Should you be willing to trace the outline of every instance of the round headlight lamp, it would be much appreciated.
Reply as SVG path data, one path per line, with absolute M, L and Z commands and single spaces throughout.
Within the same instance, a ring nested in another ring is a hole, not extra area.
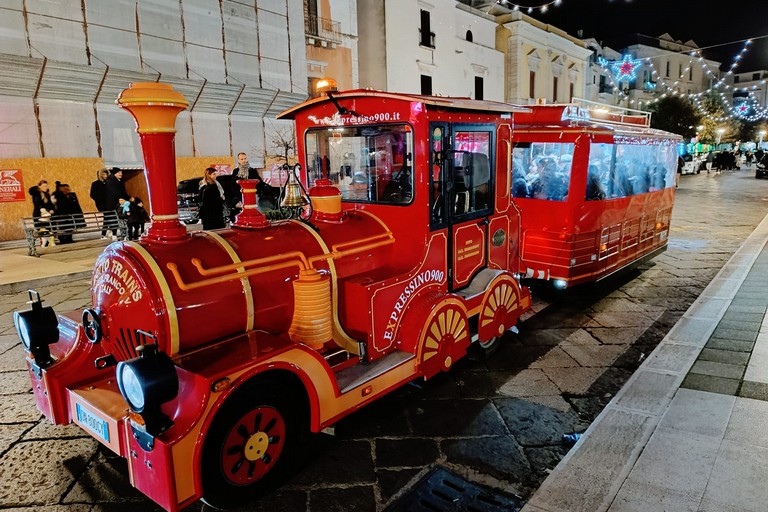
M 146 430 L 151 436 L 162 432 L 172 424 L 171 419 L 161 412 L 161 405 L 175 398 L 178 393 L 179 383 L 175 365 L 172 360 L 167 354 L 158 351 L 156 343 L 136 347 L 140 357 L 118 363 L 116 370 L 117 383 L 121 394 L 133 412 L 140 414 L 145 423 Z
M 31 309 L 24 311 L 15 311 L 13 317 L 15 327 L 18 335 L 25 349 L 33 355 L 36 365 L 42 368 L 49 366 L 53 361 L 50 352 L 49 345 L 57 342 L 59 338 L 58 321 L 53 308 L 49 306 L 43 306 L 39 293 L 29 289 Z
M 118 364 L 117 373 L 117 380 L 121 393 L 131 409 L 137 412 L 141 412 L 143 410 L 145 403 L 144 390 L 141 384 L 140 378 L 136 373 L 131 365 L 122 362 Z

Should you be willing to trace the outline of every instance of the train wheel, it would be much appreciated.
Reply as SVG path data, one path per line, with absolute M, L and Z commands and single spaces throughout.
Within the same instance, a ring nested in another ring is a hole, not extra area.
M 420 370 L 426 379 L 442 371 L 448 371 L 456 361 L 465 355 L 470 342 L 466 309 L 463 303 L 458 298 L 450 297 L 445 299 L 436 306 L 428 316 L 420 335 L 421 344 L 421 357 Z
M 515 279 L 507 274 L 501 274 L 491 283 L 482 301 L 478 317 L 478 329 L 479 347 L 486 352 L 494 350 L 498 343 L 498 339 L 510 328 L 515 324 L 519 315 L 521 291 Z
M 219 411 L 212 424 L 205 442 L 202 461 L 203 501 L 215 508 L 229 508 L 256 498 L 277 487 L 290 472 L 297 456 L 301 435 L 305 432 L 301 414 L 290 394 L 281 393 L 276 384 L 260 382 L 257 386 L 248 386 L 228 399 Z

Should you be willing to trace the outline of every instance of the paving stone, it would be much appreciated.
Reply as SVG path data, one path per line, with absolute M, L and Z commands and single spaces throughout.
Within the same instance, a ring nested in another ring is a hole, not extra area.
M 0 506 L 10 506 L 55 504 L 85 468 L 98 447 L 98 441 L 85 439 L 61 440 L 36 443 L 30 442 L 17 443 L 0 460 L 0 472 L 5 482 L 13 482 L 13 486 L 0 486 Z
M 690 371 L 691 374 L 699 374 L 738 380 L 743 376 L 745 369 L 745 365 L 737 365 L 718 362 L 699 360 L 693 366 Z
M 656 414 L 668 404 L 677 388 L 678 376 L 669 374 L 642 370 L 633 376 L 633 378 L 626 386 L 622 388 L 616 403 L 618 406 L 633 410 Z
M 697 512 L 700 499 L 688 492 L 676 491 L 664 486 L 655 485 L 628 479 L 624 481 L 615 499 L 608 508 L 608 512 L 666 511 L 683 512 Z
M 29 373 L 27 370 L 19 370 L 17 371 L 0 372 L 0 396 L 5 395 L 13 394 L 30 393 L 32 390 Z
M 578 367 L 576 368 L 560 368 L 544 369 L 544 372 L 547 376 L 557 387 L 563 393 L 578 395 L 582 395 L 587 393 L 594 384 L 603 374 L 605 368 L 586 368 Z
M 726 329 L 740 331 L 754 331 L 756 332 L 760 330 L 762 319 L 753 322 L 739 319 L 740 320 L 735 320 L 727 319 L 723 318 L 719 323 L 717 329 Z
M 670 343 L 664 343 L 657 348 L 649 358 L 645 366 L 649 369 L 664 370 L 674 372 L 687 372 L 699 354 L 700 349 L 695 346 Z
M 376 501 L 372 486 L 354 486 L 352 487 L 335 487 L 313 490 L 310 493 L 308 509 L 314 512 L 347 512 L 351 510 L 370 511 L 376 510 Z
M 372 484 L 375 480 L 374 468 L 371 441 L 360 441 L 338 440 L 323 434 L 313 436 L 306 457 L 306 461 L 300 472 L 289 481 L 290 485 L 305 485 L 317 482 L 323 482 L 328 485 L 347 484 Z
M 588 329 L 591 335 L 598 339 L 601 343 L 605 344 L 628 345 L 636 341 L 648 328 L 642 327 L 612 328 L 593 327 Z
M 409 487 L 407 485 L 414 481 L 425 472 L 424 468 L 411 469 L 403 468 L 399 468 L 395 470 L 383 469 L 377 469 L 376 474 L 376 479 L 382 503 L 387 504 L 395 499 L 399 497 L 400 493 Z
M 593 317 L 593 322 L 588 325 L 588 327 L 618 327 L 622 328 L 629 327 L 648 327 L 654 323 L 655 318 L 650 316 L 646 313 L 642 312 L 624 312 L 620 313 L 612 312 L 607 312 L 603 313 L 596 313 Z
M 708 348 L 704 348 L 701 352 L 699 359 L 703 361 L 708 361 L 745 366 L 749 360 L 749 353 L 743 352 L 738 352 L 726 350 L 720 350 Z
M 683 381 L 680 387 L 697 390 L 728 395 L 736 395 L 739 388 L 740 382 L 738 379 L 730 379 L 698 374 L 688 374 Z
M 553 347 L 538 359 L 527 366 L 530 368 L 546 368 L 569 367 L 580 366 L 564 349 L 558 346 L 559 347 Z
M 503 385 L 499 388 L 498 393 L 502 395 L 511 396 L 524 397 L 546 395 L 560 395 L 560 388 L 548 378 L 546 373 L 549 369 L 532 369 L 528 370 L 523 370 L 519 372 Z
M 756 432 L 756 426 L 760 426 L 768 424 L 768 402 L 765 401 L 739 397 L 734 399 L 734 402 L 728 423 L 724 435 L 724 439 L 731 441 L 748 445 L 756 445 L 764 448 L 768 448 L 768 437 L 761 432 Z
M 727 440 L 723 440 L 712 472 L 715 477 L 710 479 L 699 508 L 703 512 L 720 512 L 724 510 L 752 511 L 757 512 L 765 511 L 765 505 L 768 501 L 768 488 L 765 484 L 765 477 L 768 473 L 768 448 L 747 444 L 742 444 Z
M 504 421 L 508 428 L 520 445 L 525 446 L 533 446 L 554 445 L 561 444 L 562 434 L 582 430 L 587 427 L 573 411 L 569 410 L 565 412 L 547 407 L 543 405 L 519 399 L 499 399 L 495 402 Z
M 431 464 L 439 458 L 439 452 L 438 447 L 434 439 L 426 438 L 409 438 L 407 439 L 377 439 L 374 441 L 375 445 L 376 463 L 377 467 L 421 467 Z
M 73 423 L 68 425 L 53 425 L 47 418 L 42 417 L 33 428 L 24 434 L 24 441 L 53 439 L 82 438 L 93 438 L 77 425 Z
M 712 438 L 717 442 L 722 439 L 728 425 L 731 414 L 737 399 L 733 396 L 681 388 L 676 393 L 667 410 L 660 421 L 657 431 L 666 431 L 685 432 Z
M 0 429 L 0 457 L 2 457 L 3 453 L 7 451 L 12 444 L 20 440 L 24 432 L 32 428 L 34 424 L 32 423 L 20 423 L 16 424 L 11 424 L 3 425 Z
M 568 452 L 569 448 L 561 445 L 552 445 L 554 446 L 532 447 L 523 447 L 524 452 L 537 481 L 533 482 L 536 485 L 540 485 L 543 481 L 557 465 L 564 456 Z
M 379 436 L 407 435 L 410 431 L 407 419 L 402 412 L 402 398 L 410 395 L 411 390 L 405 388 L 401 389 L 374 402 L 363 409 L 344 418 L 335 425 L 336 436 L 341 439 L 348 438 L 367 438 Z
M 65 503 L 94 503 L 124 501 L 141 501 L 150 502 L 142 493 L 130 484 L 127 463 L 123 458 L 110 453 L 106 454 L 101 447 L 99 452 L 62 500 Z
M 422 400 L 416 408 L 405 411 L 409 419 L 414 435 L 419 436 L 452 437 L 470 435 L 500 435 L 505 433 L 505 427 L 495 407 L 491 402 L 483 400 Z
M 626 352 L 627 347 L 618 345 L 601 345 L 596 346 L 564 346 L 563 350 L 581 366 L 586 367 L 606 367 L 610 366 Z
M 521 447 L 515 443 L 511 436 L 492 436 L 478 438 L 450 439 L 441 441 L 441 449 L 446 456 L 447 463 L 459 465 L 503 481 L 528 483 L 526 475 L 530 474 L 531 470 L 530 465 Z
M 732 302 L 728 309 L 728 313 L 737 313 L 741 312 L 745 313 L 758 314 L 764 316 L 766 311 L 765 305 L 747 305 L 733 304 Z
M 741 352 L 751 352 L 754 346 L 754 342 L 735 340 L 711 337 L 704 347 L 719 350 L 727 350 Z
M 578 416 L 583 422 L 591 423 L 605 407 L 610 401 L 611 397 L 602 397 L 592 396 L 590 397 L 569 397 L 568 400 L 572 405 Z
M 768 401 L 768 383 L 760 382 L 754 382 L 746 380 L 743 381 L 739 390 L 738 395 L 741 397 L 759 400 Z
M 758 329 L 751 330 L 737 330 L 718 327 L 712 334 L 712 337 L 726 339 L 736 341 L 754 342 L 757 339 Z
M 3 406 L 0 410 L 0 424 L 27 422 L 36 422 L 40 419 L 42 415 L 36 408 L 34 396 L 31 394 L 19 394 L 17 395 L 7 395 L 2 398 Z
M 0 372 L 7 372 L 12 371 L 27 370 L 26 356 L 26 352 L 20 343 L 12 347 L 4 353 L 0 359 Z

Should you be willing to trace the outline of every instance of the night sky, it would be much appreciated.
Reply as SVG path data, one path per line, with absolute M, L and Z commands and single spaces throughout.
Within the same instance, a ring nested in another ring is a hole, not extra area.
M 768 68 L 768 0 L 738 0 L 713 2 L 686 0 L 561 0 L 560 6 L 551 6 L 545 14 L 536 9 L 530 16 L 565 30 L 576 37 L 579 29 L 583 30 L 583 38 L 592 37 L 615 49 L 638 42 L 637 34 L 655 37 L 668 32 L 673 39 L 685 42 L 691 39 L 701 48 L 717 45 L 714 49 L 704 50 L 704 57 L 723 62 L 721 69 L 726 71 L 743 46 L 743 42 L 733 42 L 751 38 L 755 39 L 751 48 L 735 71 L 744 72 Z M 541 5 L 545 0 L 509 0 L 521 5 Z

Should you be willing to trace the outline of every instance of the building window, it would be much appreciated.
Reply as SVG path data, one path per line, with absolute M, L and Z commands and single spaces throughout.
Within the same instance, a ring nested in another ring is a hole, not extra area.
M 740 81 L 740 77 L 738 76 L 734 76 L 734 83 L 739 83 Z
M 466 33 L 466 41 L 471 42 L 473 42 L 473 35 L 471 30 L 467 30 Z
M 434 38 L 435 34 L 431 30 L 431 23 L 430 12 L 425 10 L 421 10 L 420 13 L 421 17 L 420 36 L 420 45 L 431 48 L 435 48 L 434 42 Z
M 569 101 L 572 101 L 574 97 L 575 88 L 575 84 L 571 82 L 569 85 Z
M 665 75 L 667 78 L 670 77 L 670 63 L 668 60 L 666 63 L 666 71 Z
M 689 65 L 689 81 L 693 81 L 693 66 L 691 65 Z
M 553 102 L 557 103 L 558 99 L 558 77 L 553 77 Z
M 535 84 L 536 74 L 534 71 L 530 71 L 529 80 L 529 98 L 535 98 Z
M 432 77 L 427 75 L 421 75 L 421 95 L 432 95 Z
M 752 78 L 754 81 L 760 80 L 760 73 L 753 73 Z
M 475 76 L 475 100 L 484 100 L 484 93 L 483 88 L 484 84 L 483 77 Z
M 679 72 L 678 77 L 681 78 L 683 77 L 683 69 L 682 64 L 679 64 Z

